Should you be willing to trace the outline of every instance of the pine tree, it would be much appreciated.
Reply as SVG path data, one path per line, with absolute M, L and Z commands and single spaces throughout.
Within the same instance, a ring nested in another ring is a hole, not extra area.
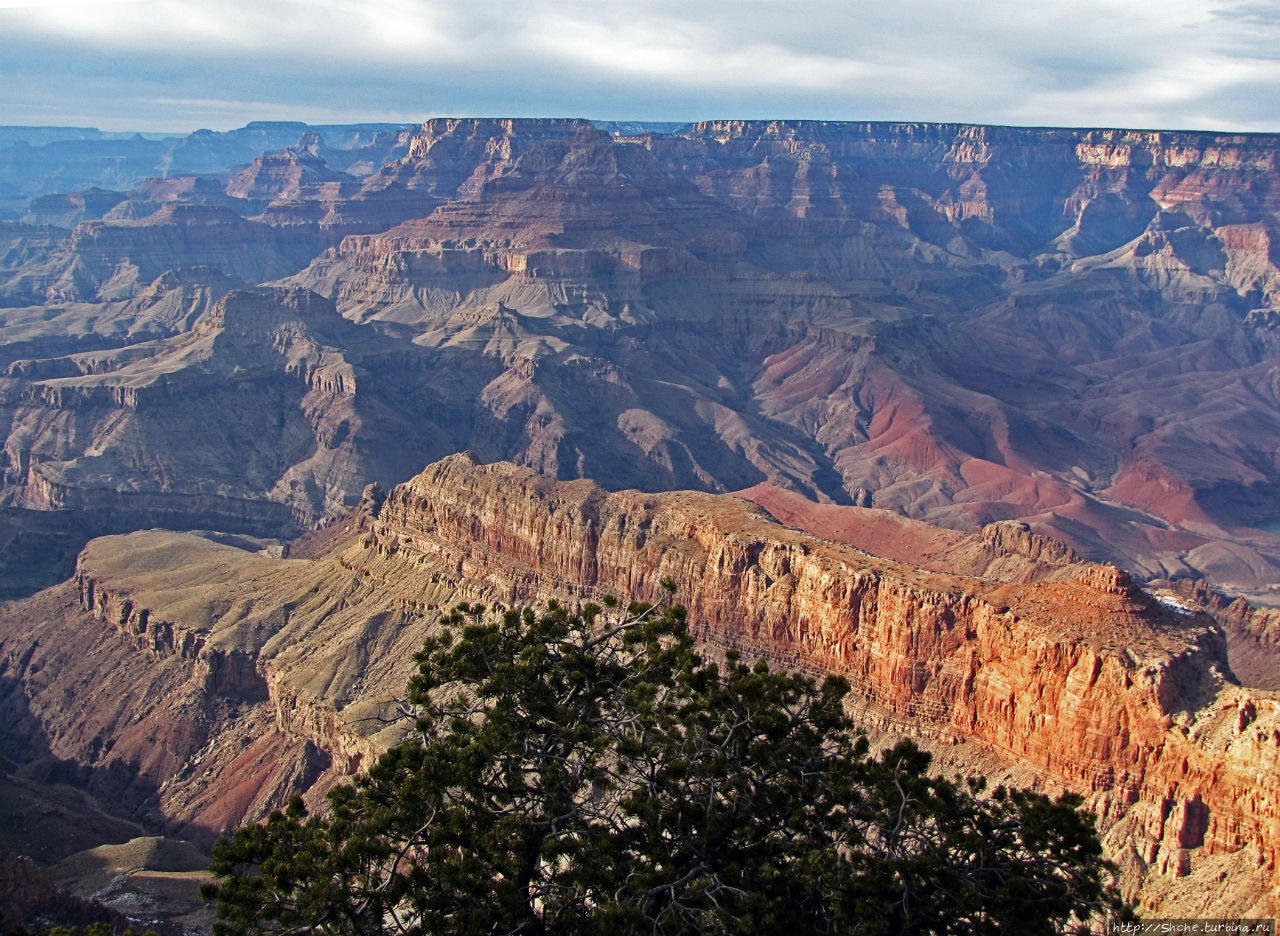
M 324 814 L 308 815 L 300 802 L 220 841 L 213 855 L 219 933 L 611 934 L 932 933 L 1057 933 L 1122 910 L 1092 824 L 1078 801 L 929 776 L 929 755 L 905 742 L 874 756 L 844 712 L 848 682 L 833 676 L 821 682 L 729 658 L 723 666 L 699 658 L 669 581 L 667 597 L 656 605 L 589 604 L 575 612 L 553 601 L 541 614 L 525 607 L 495 617 L 467 604 L 454 609 L 415 659 L 420 667 L 398 709 L 414 726 L 412 737 L 383 755 L 364 777 L 330 792 Z

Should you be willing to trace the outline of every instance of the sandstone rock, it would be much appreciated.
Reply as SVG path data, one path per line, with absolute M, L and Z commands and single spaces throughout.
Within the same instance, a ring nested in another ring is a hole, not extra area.
M 253 161 L 249 167 L 232 176 L 225 189 L 226 193 L 236 198 L 271 202 L 279 199 L 296 198 L 306 189 L 314 190 L 328 185 L 331 197 L 339 195 L 341 183 L 346 182 L 354 189 L 354 179 L 346 174 L 330 170 L 322 158 L 303 150 L 290 149 L 281 152 L 264 154 Z
M 1140 577 L 1209 577 L 1221 588 L 1275 602 L 1267 587 L 1280 581 L 1280 541 L 1271 529 L 1277 486 L 1272 456 L 1279 436 L 1275 138 L 1264 135 L 974 127 L 951 124 L 712 121 L 668 133 L 611 136 L 580 120 L 439 119 L 377 145 L 396 158 L 358 183 L 319 167 L 337 151 L 312 134 L 287 153 L 275 146 L 232 184 L 180 174 L 145 184 L 70 236 L 25 225 L 4 235 L 0 299 L 17 310 L 0 324 L 0 361 L 24 364 L 0 397 L 32 404 L 6 435 L 10 500 L 75 504 L 75 488 L 96 488 L 107 471 L 31 474 L 29 438 L 66 430 L 68 396 L 22 382 L 62 374 L 66 355 L 184 334 L 230 286 L 283 276 L 330 299 L 355 328 L 329 346 L 370 375 L 354 391 L 358 421 L 311 409 L 326 451 L 342 431 L 361 456 L 254 479 L 244 498 L 286 504 L 311 526 L 338 518 L 370 476 L 389 486 L 426 462 L 466 447 L 567 478 L 589 475 L 615 488 L 738 490 L 768 481 L 821 503 L 868 504 L 968 533 L 1009 519 Z M 175 499 L 221 485 L 222 478 L 186 466 L 167 475 Z M 101 415 L 131 423 L 131 394 L 95 396 Z M 181 149 L 195 164 L 231 140 L 201 133 Z M 275 142 L 289 126 L 252 127 L 236 138 Z M 148 446 L 185 446 L 180 430 L 154 430 Z M 145 295 L 168 276 L 184 281 L 162 301 Z M 259 432 L 238 433 L 227 444 L 252 454 Z M 375 146 L 373 129 L 351 131 L 350 146 Z M 198 297 L 193 267 L 218 271 Z M 188 398 L 167 424 L 191 422 Z M 130 463 L 130 445 L 106 447 Z
M 464 455 L 447 458 L 389 492 L 375 515 L 371 509 L 311 560 L 273 560 L 185 535 L 146 533 L 94 541 L 81 557 L 75 592 L 47 593 L 0 611 L 1 649 L 33 710 L 12 722 L 51 740 L 52 755 L 92 766 L 125 765 L 159 789 L 152 816 L 188 833 L 255 816 L 300 785 L 317 796 L 339 776 L 365 766 L 401 730 L 383 719 L 412 669 L 412 654 L 442 609 L 462 598 L 509 606 L 550 596 L 653 595 L 660 577 L 675 577 L 705 652 L 734 649 L 788 668 L 844 674 L 855 686 L 854 711 L 877 732 L 908 732 L 946 754 L 941 763 L 1081 792 L 1099 814 L 1111 853 L 1129 855 L 1127 886 L 1163 913 L 1191 906 L 1181 886 L 1229 865 L 1244 881 L 1210 906 L 1222 912 L 1271 907 L 1279 834 L 1280 707 L 1272 692 L 1232 683 L 1225 635 L 1210 616 L 1152 599 L 1116 568 L 1071 562 L 1037 581 L 1010 582 L 926 569 L 790 530 L 741 500 L 696 493 L 606 492 L 588 481 L 558 482 L 510 464 L 483 465 Z M 125 702 L 109 717 L 101 704 L 62 710 L 54 702 L 62 688 L 108 673 L 112 699 L 126 685 L 149 685 L 162 703 L 150 715 Z M 1072 560 L 1072 555 L 1010 526 L 979 537 L 1025 563 L 1028 552 Z M 63 648 L 98 640 L 104 651 L 89 658 L 45 648 L 43 634 L 59 634 Z M 69 601 L 74 605 L 33 630 L 31 602 Z M 174 711 L 217 713 L 175 732 Z
M 1116 568 L 1070 563 L 1077 578 L 1017 585 L 924 571 L 781 529 L 750 508 L 700 494 L 605 494 L 588 483 L 553 484 L 531 472 L 502 465 L 480 466 L 462 455 L 440 463 L 390 494 L 363 549 L 373 574 L 405 556 L 441 569 L 508 604 L 546 593 L 654 593 L 660 576 L 679 580 L 699 637 L 707 647 L 741 650 L 784 666 L 844 674 L 861 698 L 937 737 L 966 737 L 1035 767 L 1054 782 L 1088 795 L 1108 826 L 1152 804 L 1150 824 L 1130 828 L 1131 837 L 1171 848 L 1155 862 L 1163 873 L 1186 876 L 1199 856 L 1228 854 L 1275 869 L 1274 765 L 1280 750 L 1270 741 L 1280 710 L 1268 700 L 1266 726 L 1243 741 L 1226 741 L 1221 725 L 1239 730 L 1241 710 L 1261 720 L 1261 697 L 1240 703 L 1227 679 L 1226 640 L 1209 618 L 1170 610 L 1139 590 Z M 1008 542 L 1015 528 L 987 533 L 988 543 Z M 1036 542 L 1036 549 L 1073 559 L 1062 547 Z M 1026 551 L 1014 535 L 1011 552 Z

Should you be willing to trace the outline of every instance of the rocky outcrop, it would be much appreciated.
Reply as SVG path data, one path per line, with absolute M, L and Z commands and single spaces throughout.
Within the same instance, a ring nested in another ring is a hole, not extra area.
M 266 685 L 278 728 L 293 738 L 310 742 L 326 754 L 335 770 L 346 776 L 351 776 L 373 764 L 385 746 L 359 730 L 358 726 L 350 724 L 332 704 L 298 688 L 295 675 L 266 663 Z
M 330 169 L 322 158 L 305 150 L 291 149 L 280 152 L 264 154 L 255 159 L 250 166 L 232 176 L 225 189 L 227 194 L 236 198 L 262 201 L 268 204 L 276 199 L 297 197 L 305 191 L 322 192 L 331 199 L 344 194 L 341 189 L 343 182 L 355 189 L 355 180 L 350 176 Z
M 298 122 L 255 121 L 242 128 L 219 132 L 203 129 L 187 135 L 161 139 L 130 134 L 106 134 L 86 128 L 5 128 L 0 144 L 0 163 L 10 184 L 0 205 L 0 218 L 19 217 L 32 209 L 29 203 L 35 197 L 38 209 L 49 204 L 39 202 L 41 196 L 103 188 L 121 192 L 195 174 L 210 175 L 234 172 L 262 154 L 293 147 L 324 159 L 332 168 L 363 177 L 405 154 L 412 130 L 404 125 L 371 123 L 313 126 Z
M 193 265 L 193 261 L 249 283 L 265 282 L 298 270 L 329 244 L 314 230 L 293 230 L 281 232 L 243 218 L 227 207 L 178 204 L 165 206 L 140 221 L 86 221 L 77 226 L 68 243 L 65 258 L 51 267 L 47 292 L 48 301 L 86 300 L 126 295 L 170 269 Z
M 32 199 L 28 213 L 24 219 L 27 223 L 48 224 L 70 229 L 83 220 L 101 218 L 126 199 L 122 193 L 97 188 L 73 194 L 48 195 Z
M 78 484 L 63 484 L 39 470 L 33 470 L 28 477 L 21 505 L 28 509 L 82 512 L 88 514 L 92 522 L 107 528 L 189 527 L 208 528 L 270 536 L 288 536 L 299 529 L 298 519 L 286 505 L 246 499 L 219 497 L 215 495 L 178 495 L 163 493 L 139 493 L 106 489 L 88 489 Z
M 378 186 L 398 184 L 448 198 L 475 193 L 489 180 L 504 175 L 522 155 L 540 144 L 560 142 L 594 129 L 588 121 L 576 119 L 522 119 L 436 118 L 425 122 L 409 142 L 409 150 L 405 158 L 384 168 L 369 184 Z
M 993 559 L 997 557 L 1022 557 L 1030 562 L 1052 567 L 1060 567 L 1084 562 L 1082 557 L 1062 542 L 1035 533 L 1025 524 L 1014 520 L 986 525 L 982 530 L 977 544 L 981 550 Z
M 1173 582 L 1163 582 L 1170 605 L 1202 610 L 1218 621 L 1227 637 L 1232 671 L 1245 686 L 1274 691 L 1280 690 L 1280 611 L 1275 608 L 1260 608 L 1243 599 L 1225 595 L 1202 581 L 1184 579 Z
M 267 683 L 257 670 L 257 654 L 251 650 L 216 648 L 205 648 L 209 638 L 209 631 L 194 630 L 161 618 L 149 609 L 136 604 L 133 598 L 111 592 L 110 587 L 99 583 L 83 569 L 78 569 L 74 579 L 82 607 L 100 621 L 113 626 L 116 632 L 156 658 L 176 656 L 193 661 L 192 672 L 208 695 L 224 696 L 243 701 L 252 701 L 266 695 Z
M 217 834 L 283 805 L 293 793 L 314 788 L 317 798 L 334 778 L 329 755 L 277 726 L 259 659 L 262 639 L 288 617 L 272 606 L 260 621 L 229 596 L 239 589 L 260 588 L 280 568 L 269 559 L 201 538 L 154 533 L 141 536 L 140 549 L 120 548 L 121 536 L 94 541 L 83 553 L 74 580 L 21 601 L 0 606 L 0 708 L 6 714 L 0 737 L 8 766 L 26 782 L 67 783 L 84 788 L 108 809 L 156 831 L 208 844 Z
M 118 633 L 134 639 L 139 646 L 156 656 L 176 655 L 188 659 L 195 659 L 206 643 L 208 634 L 176 627 L 173 622 L 155 619 L 149 609 L 135 606 L 133 599 L 115 594 L 80 569 L 76 572 L 75 581 L 81 606 L 99 620 L 113 625 Z
M 781 523 L 825 539 L 847 544 L 870 554 L 935 571 L 966 575 L 988 580 L 1015 583 L 1069 579 L 1086 573 L 1086 561 L 1065 543 L 1032 531 L 1027 524 L 1017 521 L 1002 521 L 986 525 L 974 533 L 966 534 L 913 520 L 891 511 L 861 506 L 819 504 L 765 482 L 735 494 L 762 507 Z
M 0 402 L 12 430 L 4 455 L 4 501 L 33 509 L 90 511 L 113 518 L 113 527 L 134 516 L 137 526 L 160 525 L 231 530 L 269 535 L 293 535 L 337 510 L 330 498 L 353 505 L 364 482 L 366 450 L 354 437 L 370 396 L 361 385 L 369 373 L 339 348 L 351 344 L 351 327 L 326 300 L 307 290 L 286 289 L 230 291 L 199 313 L 189 332 L 121 349 L 11 364 L 7 395 Z M 162 454 L 151 450 L 152 440 L 167 438 L 174 447 Z M 371 404 L 379 409 L 388 403 L 385 390 Z M 413 457 L 412 441 L 403 457 Z

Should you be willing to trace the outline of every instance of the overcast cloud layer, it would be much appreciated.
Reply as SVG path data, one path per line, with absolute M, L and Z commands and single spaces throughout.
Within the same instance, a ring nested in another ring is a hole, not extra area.
M 954 121 L 1027 125 L 1100 126 L 1280 131 L 1280 0 L 1066 0 L 1042 7 L 1024 0 L 791 0 L 521 0 L 91 0 L 0 0 L 0 124 L 96 126 L 108 130 L 229 129 L 253 120 L 417 122 L 438 115 L 583 116 L 602 119 L 691 120 L 720 117 Z

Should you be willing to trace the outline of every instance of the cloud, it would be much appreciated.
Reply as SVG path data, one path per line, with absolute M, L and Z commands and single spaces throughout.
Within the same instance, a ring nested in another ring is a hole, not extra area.
M 1280 3 L 1275 0 L 1229 0 L 1229 2 L 1216 4 L 1211 11 L 1211 15 L 1220 19 L 1234 21 L 1250 27 L 1276 27 L 1280 22 Z
M 130 2 L 142 2 L 142 0 L 0 0 L 0 9 L 9 9 L 24 8 L 48 10 L 59 10 L 96 5 L 117 5 Z
M 154 106 L 171 115 L 173 119 L 191 118 L 201 127 L 211 123 L 225 123 L 232 126 L 244 124 L 243 114 L 253 114 L 257 120 L 295 121 L 318 125 L 367 122 L 369 117 L 368 111 L 340 106 L 327 106 L 323 104 L 293 103 L 238 99 L 182 98 L 145 98 L 142 104 Z M 435 115 L 404 111 L 379 114 L 379 122 L 412 124 Z
M 1280 0 L 1238 0 L 1207 5 L 1203 0 L 1166 0 L 1157 6 L 1121 0 L 1070 0 L 1041 6 L 1003 0 L 963 5 L 950 0 L 798 0 L 636 0 L 624 5 L 585 0 L 162 0 L 24 5 L 0 0 L 0 31 L 13 54 L 0 64 L 0 123 L 24 101 L 57 107 L 55 86 L 102 110 L 99 125 L 127 109 L 139 120 L 159 99 L 240 102 L 247 110 L 209 105 L 207 123 L 245 120 L 300 110 L 367 114 L 370 120 L 394 114 L 460 113 L 561 114 L 679 120 L 713 116 L 800 116 L 836 119 L 922 119 L 1009 123 L 1280 128 L 1280 95 L 1262 92 L 1277 81 L 1270 50 L 1280 26 Z M 113 86 L 113 96 L 93 105 L 92 93 Z

